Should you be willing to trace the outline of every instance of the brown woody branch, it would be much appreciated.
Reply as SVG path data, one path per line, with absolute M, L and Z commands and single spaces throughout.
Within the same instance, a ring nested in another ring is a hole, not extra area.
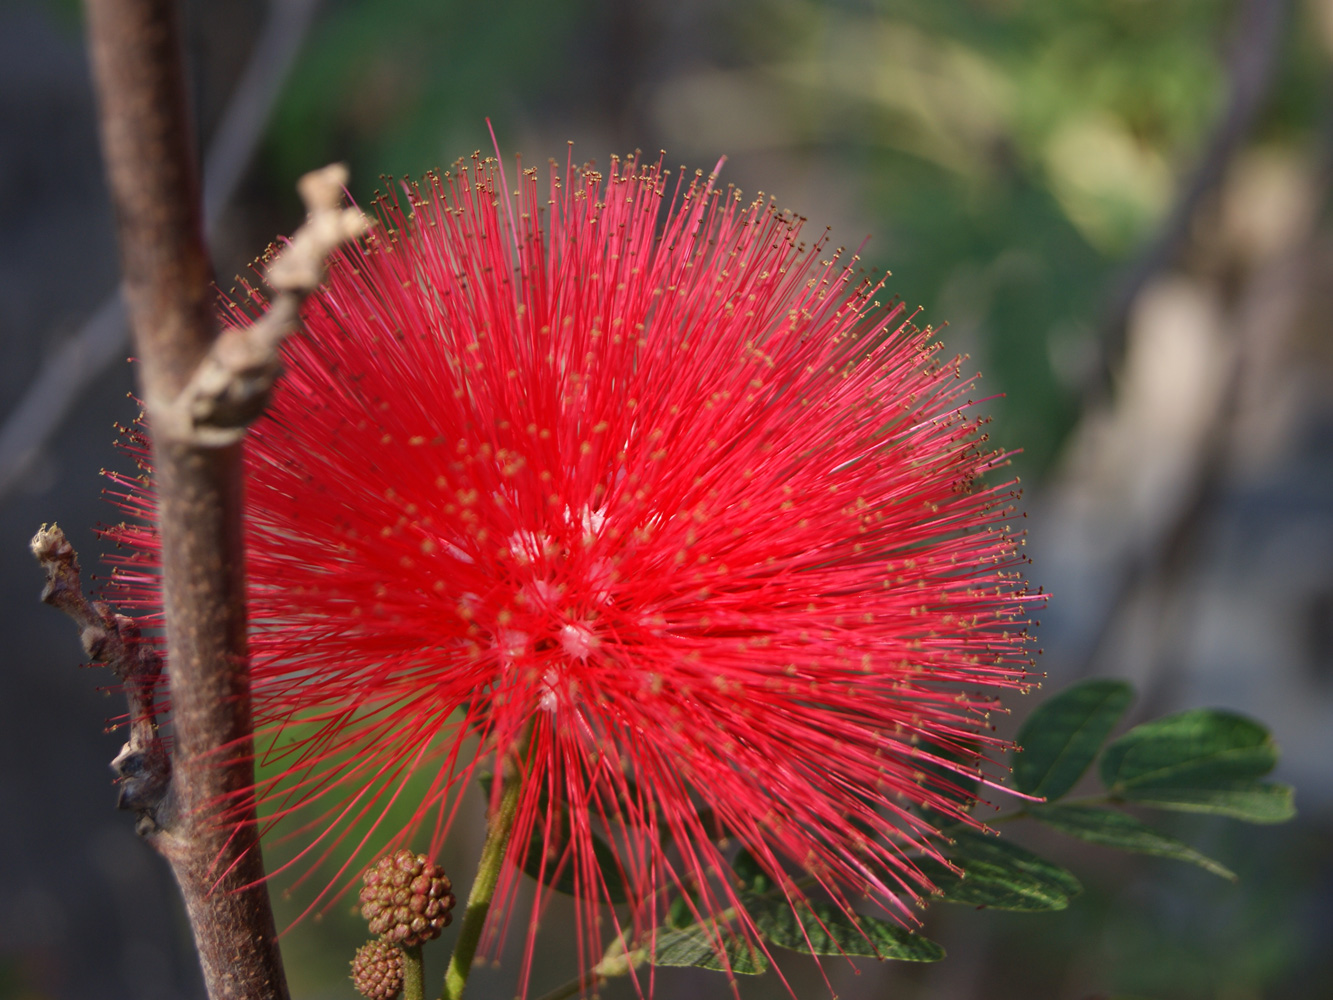
M 116 216 L 124 284 L 155 468 L 168 671 L 175 745 L 169 780 L 159 800 L 142 804 L 155 816 L 149 842 L 167 859 L 182 891 L 210 997 L 217 1000 L 287 1000 L 288 995 L 259 845 L 253 795 L 253 736 L 247 651 L 241 504 L 243 427 L 261 411 L 278 369 L 276 348 L 296 323 L 300 302 L 321 280 L 324 255 L 364 224 L 337 206 L 344 174 L 325 172 L 303 182 L 312 217 L 275 264 L 275 311 L 251 328 L 218 338 L 213 306 L 212 268 L 203 240 L 199 181 L 186 105 L 178 20 L 174 0 L 88 0 L 87 24 L 104 157 Z M 107 609 L 81 608 L 71 589 L 72 550 L 49 537 L 41 544 L 51 576 L 50 597 L 83 615 L 82 623 L 107 633 L 103 655 L 120 659 L 134 632 Z
M 213 450 L 158 437 L 154 427 L 187 383 L 215 339 L 211 264 L 203 241 L 199 183 L 186 104 L 177 12 L 171 0 L 88 0 L 87 26 L 104 156 L 116 216 L 125 296 L 139 367 L 138 376 L 148 418 L 157 480 L 167 654 L 176 742 L 171 783 L 175 821 L 149 838 L 170 864 L 185 902 L 209 995 L 214 1000 L 287 1000 L 288 995 L 251 805 L 237 829 L 229 831 L 212 813 L 253 785 L 250 683 L 247 660 L 241 520 L 241 452 L 239 444 Z

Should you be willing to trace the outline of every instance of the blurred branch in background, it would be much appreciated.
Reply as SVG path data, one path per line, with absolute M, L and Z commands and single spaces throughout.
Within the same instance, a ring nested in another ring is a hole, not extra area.
M 1238 9 L 1230 45 L 1227 104 L 1203 147 L 1196 167 L 1181 185 L 1178 197 L 1156 235 L 1114 282 L 1100 338 L 1100 361 L 1088 389 L 1083 420 L 1071 443 L 1071 464 L 1078 467 L 1048 500 L 1057 522 L 1078 521 L 1071 531 L 1086 532 L 1089 524 L 1070 510 L 1088 503 L 1074 495 L 1096 481 L 1116 480 L 1138 496 L 1120 498 L 1120 521 L 1126 534 L 1116 544 L 1117 556 L 1103 563 L 1116 581 L 1100 601 L 1096 620 L 1082 627 L 1082 639 L 1065 648 L 1060 676 L 1081 677 L 1092 673 L 1111 633 L 1145 583 L 1162 573 L 1178 575 L 1192 537 L 1220 481 L 1244 353 L 1239 344 L 1208 343 L 1208 333 L 1188 347 L 1178 332 L 1200 328 L 1189 306 L 1177 298 L 1178 309 L 1161 295 L 1144 295 L 1186 249 L 1209 195 L 1217 191 L 1264 106 L 1282 50 L 1288 3 L 1284 0 L 1245 0 Z M 1194 395 L 1176 379 L 1162 389 L 1174 399 L 1163 403 L 1183 418 L 1177 421 L 1149 402 L 1152 381 L 1160 383 L 1169 368 L 1199 389 Z M 1113 410 L 1155 423 L 1130 444 L 1126 428 L 1118 434 L 1106 427 Z M 1163 334 L 1157 343 L 1130 344 L 1132 325 L 1160 302 L 1165 310 L 1146 322 Z M 1121 382 L 1114 402 L 1109 394 L 1113 378 Z M 1167 339 L 1180 347 L 1174 357 Z M 1202 318 L 1205 327 L 1217 318 Z
M 211 140 L 204 164 L 204 212 L 206 233 L 211 236 L 235 193 L 254 156 L 283 84 L 291 71 L 321 0 L 271 0 L 269 16 Z M 87 388 L 108 366 L 124 358 L 128 345 L 128 329 L 124 306 L 118 286 L 75 334 L 50 355 L 0 427 L 0 500 L 20 483 L 48 441 Z
M 1146 690 L 1135 714 L 1141 718 L 1183 701 L 1222 702 L 1284 720 L 1283 738 L 1294 759 L 1326 759 L 1329 688 L 1322 680 L 1328 591 L 1325 470 L 1317 444 L 1330 418 L 1327 298 L 1333 271 L 1327 220 L 1333 174 L 1333 88 L 1326 67 L 1321 84 L 1308 90 L 1315 128 L 1298 142 L 1281 132 L 1222 155 L 1222 135 L 1234 134 L 1235 100 L 1208 146 L 1211 159 L 1195 175 L 1161 237 L 1130 271 L 1142 287 L 1125 307 L 1123 353 L 1113 396 L 1091 404 L 1070 441 L 1065 463 L 1038 498 L 1034 535 L 1047 582 L 1062 596 L 1043 635 L 1056 684 L 1098 672 L 1131 677 Z M 1328 772 L 1303 773 L 1306 796 L 1328 795 Z M 1313 43 L 1333 48 L 1333 5 L 1327 5 L 1325 31 L 1305 33 Z M 1196 195 L 1203 172 L 1214 176 L 1215 196 Z M 1171 233 L 1180 245 L 1166 257 L 1160 250 Z M 1283 64 L 1277 53 L 1268 55 L 1270 73 Z M 1256 15 L 1251 3 L 1242 13 L 1242 26 Z M 1251 46 L 1270 39 L 1260 32 L 1247 37 Z M 1260 56 L 1249 54 L 1250 75 Z M 1143 264 L 1160 260 L 1156 274 Z
M 1097 599 L 1082 601 L 1096 612 L 1064 643 L 1056 669 L 1062 678 L 1084 677 L 1098 669 L 1109 642 L 1145 591 L 1158 595 L 1157 631 L 1179 624 L 1181 581 L 1196 557 L 1199 538 L 1227 480 L 1242 400 L 1269 371 L 1259 359 L 1273 359 L 1273 344 L 1286 338 L 1312 281 L 1319 220 L 1333 175 L 1333 117 L 1325 121 L 1323 146 L 1307 176 L 1260 179 L 1253 156 L 1237 157 L 1262 107 L 1283 47 L 1284 0 L 1251 0 L 1239 10 L 1228 104 L 1162 229 L 1119 280 L 1104 331 L 1102 381 L 1090 390 L 1086 414 L 1071 442 L 1068 467 L 1047 496 L 1047 530 L 1062 539 L 1091 538 L 1089 523 L 1101 523 L 1104 543 L 1097 546 L 1102 587 Z M 1248 199 L 1263 205 L 1266 192 L 1255 189 L 1255 180 L 1277 191 L 1288 206 L 1269 206 L 1263 234 L 1251 232 L 1253 220 L 1239 218 L 1235 207 Z M 1162 274 L 1186 252 L 1202 259 L 1203 275 L 1165 281 Z M 1150 678 L 1141 712 L 1160 711 L 1171 682 L 1165 677 Z M 1107 395 L 1113 373 L 1119 382 L 1114 402 Z
M 1213 413 L 1191 464 L 1193 475 L 1159 544 L 1133 564 L 1113 604 L 1106 609 L 1106 624 L 1079 673 L 1088 674 L 1117 620 L 1123 616 L 1140 588 L 1161 595 L 1155 626 L 1157 635 L 1145 672 L 1148 682 L 1136 714 L 1143 719 L 1180 700 L 1183 661 L 1181 623 L 1190 619 L 1188 575 L 1204 554 L 1203 541 L 1214 520 L 1214 512 L 1225 495 L 1245 445 L 1246 404 L 1280 393 L 1273 364 L 1297 325 L 1311 289 L 1325 277 L 1319 273 L 1318 221 L 1328 206 L 1333 169 L 1333 145 L 1326 144 L 1310 177 L 1292 179 L 1292 188 L 1303 189 L 1305 211 L 1294 214 L 1265 258 L 1251 261 L 1224 319 L 1226 368 Z M 1239 242 L 1247 236 L 1226 213 L 1219 222 L 1219 243 L 1236 253 L 1246 250 Z M 1232 185 L 1244 185 L 1244 179 L 1237 178 Z
M 1239 7 L 1228 51 L 1228 97 L 1225 109 L 1205 142 L 1193 172 L 1186 179 L 1162 227 L 1114 283 L 1101 336 L 1101 363 L 1090 395 L 1095 399 L 1103 397 L 1124 356 L 1126 328 L 1136 299 L 1153 278 L 1177 260 L 1189 237 L 1191 226 L 1207 196 L 1217 188 L 1229 166 L 1251 132 L 1269 94 L 1283 45 L 1289 0 L 1246 0 Z

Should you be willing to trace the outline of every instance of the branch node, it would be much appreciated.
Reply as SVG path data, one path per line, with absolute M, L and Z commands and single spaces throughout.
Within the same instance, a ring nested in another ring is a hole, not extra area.
M 117 807 L 124 810 L 134 810 L 140 814 L 139 833 L 156 832 L 162 828 L 159 824 L 159 808 L 165 799 L 169 785 L 171 772 L 170 761 L 159 739 L 145 748 L 135 748 L 132 743 L 127 743 L 109 765 L 117 777 L 119 788 Z
M 106 655 L 107 645 L 112 636 L 103 626 L 92 625 L 84 628 L 81 633 L 81 640 L 84 651 L 90 660 L 102 662 Z
M 279 345 L 298 328 L 302 303 L 325 279 L 327 258 L 342 245 L 358 238 L 368 230 L 371 222 L 358 209 L 343 207 L 343 196 L 349 173 L 343 164 L 334 164 L 302 176 L 297 186 L 308 211 L 307 219 L 268 267 L 265 278 L 276 294 L 267 311 L 250 326 L 225 330 L 220 334 L 178 398 L 165 408 L 166 413 L 150 413 L 157 434 L 204 447 L 224 447 L 243 438 L 247 425 L 263 413 L 280 370 Z

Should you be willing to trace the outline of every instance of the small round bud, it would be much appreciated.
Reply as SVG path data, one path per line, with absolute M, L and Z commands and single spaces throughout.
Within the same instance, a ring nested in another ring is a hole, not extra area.
M 414 947 L 437 937 L 452 920 L 452 910 L 456 902 L 450 881 L 441 867 L 428 861 L 425 855 L 400 850 L 378 860 L 363 876 L 364 885 L 359 894 L 362 915 L 368 922 L 371 931 L 388 941 Z
M 404 978 L 404 955 L 397 945 L 376 938 L 357 949 L 351 964 L 351 978 L 356 989 L 363 995 L 371 1000 L 393 1000 L 402 990 Z

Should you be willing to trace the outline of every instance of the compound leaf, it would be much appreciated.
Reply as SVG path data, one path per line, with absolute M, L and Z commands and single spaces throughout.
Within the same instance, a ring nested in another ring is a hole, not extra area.
M 944 958 L 944 949 L 934 942 L 891 922 L 861 915 L 850 916 L 831 903 L 815 902 L 798 914 L 785 900 L 772 900 L 769 905 L 753 905 L 749 907 L 759 932 L 772 944 L 805 954 L 873 957 L 886 960 L 933 962 Z
M 1028 911 L 1059 910 L 1068 906 L 1070 899 L 1081 891 L 1081 885 L 1071 873 L 1061 867 L 1009 842 L 968 830 L 954 829 L 947 832 L 956 840 L 947 852 L 948 860 L 964 871 L 961 876 L 939 862 L 928 858 L 916 862 L 921 870 L 942 892 L 941 901 L 1008 910 Z

